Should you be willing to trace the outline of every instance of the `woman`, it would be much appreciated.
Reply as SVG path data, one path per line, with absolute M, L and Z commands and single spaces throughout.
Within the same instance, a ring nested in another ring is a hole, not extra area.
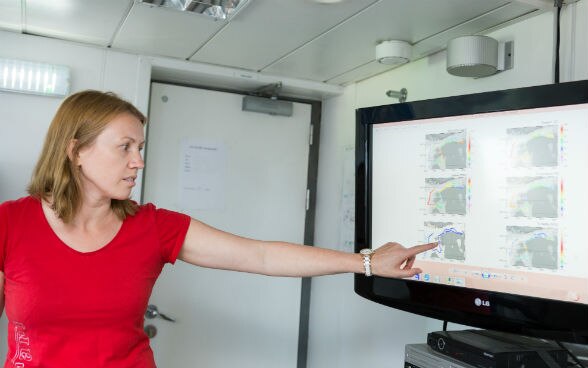
M 349 272 L 372 274 L 388 277 L 410 277 L 422 271 L 412 267 L 416 254 L 433 248 L 436 244 L 426 244 L 407 249 L 396 243 L 385 244 L 374 254 L 360 255 L 288 243 L 252 240 L 220 231 L 181 213 L 156 208 L 151 204 L 139 206 L 129 198 L 139 170 L 144 167 L 141 151 L 145 143 L 143 130 L 146 119 L 134 106 L 110 93 L 84 91 L 71 96 L 62 103 L 52 122 L 28 189 L 30 196 L 0 204 L 0 266 L 1 308 L 5 304 L 8 321 L 8 354 L 4 367 L 155 367 L 148 339 L 143 330 L 143 318 L 153 286 L 165 263 L 178 259 L 199 266 L 278 276 L 313 276 Z

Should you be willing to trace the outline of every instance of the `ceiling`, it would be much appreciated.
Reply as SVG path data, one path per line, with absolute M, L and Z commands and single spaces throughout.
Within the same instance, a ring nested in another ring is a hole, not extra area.
M 448 40 L 461 35 L 483 33 L 553 8 L 553 0 L 345 0 L 330 4 L 309 0 L 249 0 L 245 7 L 229 21 L 216 20 L 200 14 L 182 12 L 155 6 L 135 0 L 0 0 L 0 29 L 73 41 L 144 55 L 161 56 L 194 62 L 242 69 L 264 75 L 277 76 L 340 85 L 358 81 L 393 68 L 375 61 L 375 45 L 381 41 L 394 39 L 408 41 L 412 46 L 414 60 L 444 49 Z

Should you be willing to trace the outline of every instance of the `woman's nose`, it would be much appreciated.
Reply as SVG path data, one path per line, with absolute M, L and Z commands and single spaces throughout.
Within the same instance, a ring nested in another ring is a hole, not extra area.
M 138 152 L 135 152 L 130 162 L 130 166 L 134 168 L 142 169 L 145 166 L 143 158 L 140 152 L 136 151 Z

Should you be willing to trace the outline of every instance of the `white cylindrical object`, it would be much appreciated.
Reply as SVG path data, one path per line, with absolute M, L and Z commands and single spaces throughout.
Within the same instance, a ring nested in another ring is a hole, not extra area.
M 403 64 L 409 62 L 412 55 L 412 51 L 411 46 L 408 42 L 397 40 L 391 40 L 387 41 L 384 41 L 376 45 L 376 59 L 379 63 L 389 65 L 398 65 Z
M 453 75 L 464 77 L 484 77 L 497 73 L 498 55 L 498 41 L 490 37 L 484 36 L 464 36 L 453 39 L 448 43 L 447 50 L 447 72 Z

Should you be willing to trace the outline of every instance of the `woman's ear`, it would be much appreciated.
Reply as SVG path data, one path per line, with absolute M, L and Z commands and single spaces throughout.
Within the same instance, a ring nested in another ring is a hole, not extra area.
M 77 139 L 71 139 L 68 145 L 67 149 L 67 153 L 68 157 L 73 164 L 77 166 L 78 164 L 78 154 L 76 148 L 78 141 Z

